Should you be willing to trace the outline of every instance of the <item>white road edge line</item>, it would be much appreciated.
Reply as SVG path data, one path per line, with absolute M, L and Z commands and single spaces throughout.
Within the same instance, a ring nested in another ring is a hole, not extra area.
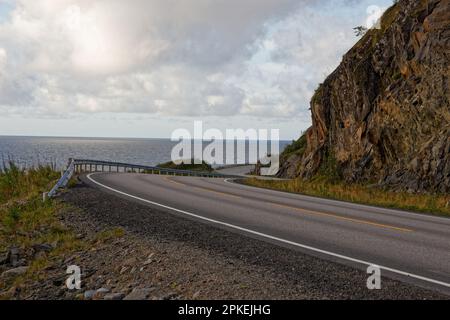
M 383 270 L 398 274 L 404 276 L 450 288 L 450 284 L 440 281 L 418 275 L 413 274 L 399 270 L 383 266 L 377 264 L 335 253 L 305 245 L 259 232 L 241 227 L 231 224 L 208 218 L 192 213 L 161 204 L 156 202 L 144 199 L 121 191 L 110 187 L 96 181 L 91 177 L 96 174 L 92 173 L 86 176 L 90 181 L 106 189 L 131 198 L 150 204 L 183 214 L 189 216 L 219 225 L 238 230 L 272 240 L 305 249 L 344 260 L 345 260 L 359 264 L 370 266 L 376 266 Z

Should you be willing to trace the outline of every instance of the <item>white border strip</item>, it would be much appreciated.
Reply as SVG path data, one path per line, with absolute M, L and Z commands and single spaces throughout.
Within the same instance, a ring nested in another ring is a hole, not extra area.
M 96 181 L 91 176 L 97 173 L 91 173 L 86 177 L 92 182 L 106 189 L 152 205 L 158 206 L 173 211 L 192 217 L 227 227 L 272 240 L 305 249 L 344 260 L 345 260 L 359 264 L 370 266 L 376 265 L 381 269 L 404 276 L 435 284 L 449 288 L 450 288 L 450 284 L 444 282 L 398 270 L 362 260 L 357 259 L 324 250 L 301 244 L 291 241 L 266 234 L 227 223 L 208 218 L 182 210 L 178 209 L 132 195 L 126 193 L 107 186 Z

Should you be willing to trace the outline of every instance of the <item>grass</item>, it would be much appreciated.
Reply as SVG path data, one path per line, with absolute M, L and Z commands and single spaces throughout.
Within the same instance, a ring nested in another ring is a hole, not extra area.
M 12 279 L 0 279 L 0 288 L 7 288 L 13 286 L 19 286 L 28 280 L 37 280 L 45 275 L 44 269 L 48 266 L 52 258 L 70 253 L 85 247 L 85 243 L 77 238 L 75 234 L 63 226 L 59 218 L 59 212 L 65 207 L 61 202 L 50 200 L 42 202 L 42 193 L 49 190 L 61 175 L 49 166 L 42 166 L 25 170 L 19 168 L 13 163 L 9 163 L 6 169 L 0 170 L 0 254 L 5 254 L 12 247 L 19 247 L 24 254 L 29 267 L 26 274 Z M 33 246 L 39 244 L 51 244 L 54 248 L 45 256 L 33 256 Z
M 114 228 L 106 230 L 103 231 L 97 234 L 94 240 L 95 242 L 99 242 L 103 243 L 113 239 L 115 239 L 123 237 L 125 235 L 125 231 L 121 228 L 117 227 L 119 228 Z
M 450 217 L 450 195 L 446 194 L 412 194 L 405 192 L 393 192 L 376 187 L 359 184 L 349 184 L 342 182 L 335 181 L 331 182 L 322 176 L 306 181 L 299 179 L 282 181 L 262 180 L 254 178 L 244 180 L 245 184 L 258 187 L 278 190 L 288 192 L 295 193 L 356 203 L 382 207 L 399 209 Z
M 61 173 L 55 171 L 52 166 L 42 166 L 25 170 L 19 168 L 13 163 L 9 163 L 6 169 L 0 170 L 0 257 L 4 255 L 13 247 L 18 247 L 21 252 L 20 258 L 25 258 L 28 268 L 25 274 L 9 278 L 0 278 L 0 300 L 11 298 L 9 288 L 15 288 L 26 287 L 28 283 L 46 279 L 47 275 L 46 269 L 55 265 L 77 252 L 82 252 L 94 246 L 99 245 L 124 236 L 125 232 L 122 228 L 113 228 L 99 232 L 93 238 L 81 239 L 61 222 L 61 215 L 68 210 L 76 210 L 58 200 L 52 199 L 43 202 L 42 193 L 50 190 L 59 178 Z M 47 244 L 53 248 L 47 253 L 35 255 L 33 246 Z M 77 184 L 76 178 L 69 182 L 69 187 Z M 0 266 L 0 273 L 12 266 L 5 267 Z
M 59 178 L 60 173 L 56 172 L 51 166 L 40 166 L 36 168 L 32 168 L 27 170 L 21 169 L 12 162 L 9 162 L 6 168 L 0 170 L 0 205 L 12 199 L 26 199 L 40 191 L 44 191 L 45 188 L 49 187 L 49 183 L 54 182 Z

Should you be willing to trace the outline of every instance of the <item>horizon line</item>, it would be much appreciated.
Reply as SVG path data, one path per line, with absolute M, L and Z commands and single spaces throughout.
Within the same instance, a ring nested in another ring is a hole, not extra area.
M 0 134 L 0 137 L 35 138 L 51 138 L 74 139 L 115 139 L 120 140 L 118 139 L 126 140 L 124 139 L 146 140 L 167 140 L 172 141 L 170 137 L 122 137 L 100 136 L 70 136 L 48 135 L 16 135 Z M 245 139 L 246 140 L 239 139 L 235 139 L 238 141 L 274 141 L 266 139 L 262 140 L 257 140 L 251 139 L 253 140 Z M 295 141 L 295 139 L 281 139 L 278 141 L 284 142 L 288 142 Z M 227 141 L 227 139 L 215 139 L 221 141 Z M 199 139 L 188 139 L 194 141 Z M 203 140 L 206 141 L 213 141 L 211 140 Z M 176 140 L 172 142 L 177 142 Z

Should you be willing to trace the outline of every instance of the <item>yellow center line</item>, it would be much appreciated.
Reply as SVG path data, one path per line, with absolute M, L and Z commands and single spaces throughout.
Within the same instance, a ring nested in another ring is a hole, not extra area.
M 165 180 L 172 183 L 185 187 L 186 185 L 177 181 L 167 178 L 169 177 L 164 177 L 164 181 Z
M 383 228 L 390 229 L 402 232 L 413 232 L 413 230 L 400 227 L 392 226 L 393 225 L 382 224 L 366 220 L 344 217 L 340 215 L 335 214 L 303 209 L 270 201 L 262 201 L 263 203 L 267 203 L 271 205 L 287 209 L 292 209 L 303 213 L 304 214 L 324 216 L 346 221 L 378 227 Z M 185 187 L 206 191 L 220 195 L 233 198 L 246 199 L 245 197 L 223 192 L 213 190 L 208 188 L 195 186 L 191 186 L 165 177 L 164 179 L 169 182 Z
M 382 224 L 365 220 L 358 219 L 345 217 L 339 215 L 328 213 L 311 210 L 308 209 L 308 210 L 290 206 L 276 203 L 272 202 L 269 202 L 273 205 L 280 207 L 297 210 L 306 214 L 311 214 L 325 216 L 347 221 L 379 227 L 391 229 L 404 232 L 412 232 L 413 230 L 408 229 L 400 227 L 396 227 L 391 225 Z

